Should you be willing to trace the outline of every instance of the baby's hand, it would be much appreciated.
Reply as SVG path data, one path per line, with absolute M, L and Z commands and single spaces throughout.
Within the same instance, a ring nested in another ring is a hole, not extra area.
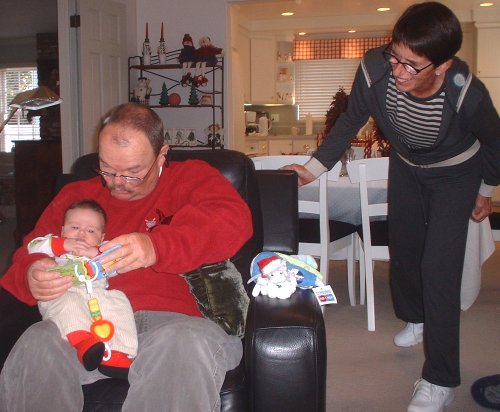
M 89 245 L 83 240 L 68 238 L 66 238 L 64 242 L 64 247 L 67 252 L 72 254 L 76 256 L 84 256 L 89 258 L 93 258 L 99 254 L 99 250 L 97 246 L 93 246 Z

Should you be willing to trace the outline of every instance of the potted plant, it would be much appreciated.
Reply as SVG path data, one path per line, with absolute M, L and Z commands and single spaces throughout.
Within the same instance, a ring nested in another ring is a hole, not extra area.
M 380 154 L 381 157 L 389 157 L 390 151 L 390 143 L 382 134 L 379 129 L 377 123 L 373 122 L 372 136 L 372 140 L 376 141 L 377 146 L 377 150 Z

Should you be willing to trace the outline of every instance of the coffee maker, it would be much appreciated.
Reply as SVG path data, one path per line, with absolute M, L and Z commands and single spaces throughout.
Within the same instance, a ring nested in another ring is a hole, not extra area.
M 245 111 L 245 127 L 246 127 L 245 131 L 246 135 L 250 135 L 255 134 L 258 132 L 258 125 L 256 122 L 257 116 L 257 112 L 253 111 Z

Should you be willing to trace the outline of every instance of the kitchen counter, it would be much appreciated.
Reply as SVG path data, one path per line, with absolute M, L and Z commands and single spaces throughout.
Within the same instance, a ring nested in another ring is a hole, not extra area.
M 265 136 L 257 134 L 252 134 L 254 135 L 249 135 L 245 136 L 246 141 L 259 141 L 265 139 L 287 140 L 294 139 L 307 139 L 316 140 L 317 136 L 314 134 L 310 135 L 306 135 L 298 134 L 300 135 L 282 134 L 277 135 L 271 134 Z
M 276 155 L 297 153 L 304 154 L 308 154 L 317 147 L 317 135 L 293 135 L 289 134 L 283 135 L 273 135 L 263 136 L 256 134 L 253 135 L 245 136 L 245 153 L 248 155 Z

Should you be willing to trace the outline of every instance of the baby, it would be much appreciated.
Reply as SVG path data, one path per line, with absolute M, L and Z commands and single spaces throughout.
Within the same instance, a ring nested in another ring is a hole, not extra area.
M 108 376 L 127 379 L 131 360 L 137 355 L 137 332 L 132 309 L 128 299 L 120 290 L 107 290 L 107 277 L 89 281 L 94 275 L 91 270 L 93 266 L 91 259 L 99 255 L 99 245 L 104 241 L 106 218 L 105 212 L 99 204 L 92 200 L 81 200 L 69 206 L 65 213 L 61 236 L 49 235 L 33 239 L 28 245 L 28 253 L 42 253 L 54 258 L 58 266 L 53 269 L 59 271 L 63 275 L 73 275 L 73 285 L 63 296 L 53 300 L 37 304 L 44 320 L 51 319 L 58 327 L 62 336 L 76 349 L 79 360 L 88 371 L 97 369 L 102 373 Z

